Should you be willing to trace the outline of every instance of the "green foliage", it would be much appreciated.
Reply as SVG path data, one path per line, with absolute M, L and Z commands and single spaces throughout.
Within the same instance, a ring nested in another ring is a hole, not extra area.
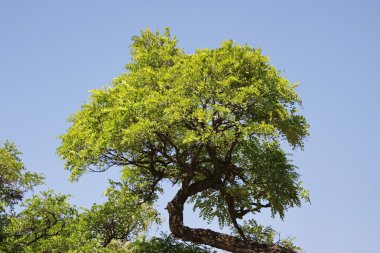
M 85 225 L 85 232 L 90 239 L 97 241 L 100 246 L 105 247 L 109 245 L 112 241 L 116 241 L 119 243 L 125 243 L 138 236 L 142 233 L 146 232 L 152 222 L 159 222 L 158 214 L 149 203 L 141 203 L 140 199 L 119 183 L 113 182 L 111 187 L 105 192 L 108 199 L 104 204 L 94 204 L 90 210 L 86 210 L 81 216 L 81 220 Z
M 68 196 L 56 194 L 51 191 L 41 192 L 41 195 L 34 195 L 30 198 L 25 200 L 22 204 L 23 210 L 18 214 L 10 218 L 9 223 L 5 230 L 6 234 L 2 247 L 5 252 L 43 252 L 53 250 L 56 252 L 67 252 L 70 246 L 68 237 L 71 235 L 75 220 L 78 214 L 76 209 L 67 202 Z
M 128 244 L 128 252 L 133 253 L 164 253 L 162 252 L 169 253 L 215 253 L 215 252 L 206 247 L 184 242 L 176 241 L 172 236 L 163 234 L 161 237 L 154 237 L 147 240 L 145 237 L 143 237 Z
M 109 199 L 102 204 L 94 204 L 91 209 L 80 213 L 76 207 L 69 204 L 67 195 L 56 194 L 51 191 L 43 192 L 39 195 L 34 195 L 30 198 L 25 200 L 20 206 L 24 208 L 19 214 L 9 217 L 5 230 L 4 240 L 0 247 L 0 252 L 23 252 L 27 253 L 32 252 L 126 252 L 123 248 L 125 243 L 135 237 L 144 233 L 152 222 L 159 221 L 156 211 L 147 203 L 139 203 L 137 198 L 123 189 L 118 188 L 115 183 L 107 191 L 106 195 Z
M 94 204 L 90 210 L 80 210 L 68 202 L 69 196 L 55 193 L 51 190 L 32 195 L 31 197 L 23 200 L 24 194 L 38 184 L 42 183 L 43 177 L 26 170 L 19 157 L 20 153 L 12 143 L 6 142 L 0 148 L 0 178 L 1 182 L 0 189 L 1 196 L 0 223 L 0 252 L 12 253 L 17 252 L 23 253 L 46 252 L 125 252 L 124 245 L 127 241 L 144 233 L 152 222 L 160 222 L 157 213 L 152 207 L 151 202 L 141 203 L 140 198 L 124 187 L 122 183 L 112 182 L 106 193 L 107 201 L 101 204 Z M 12 208 L 18 203 L 17 212 Z
M 43 177 L 40 175 L 27 171 L 20 159 L 21 154 L 13 143 L 7 141 L 3 143 L 0 142 L 0 242 L 4 241 L 5 233 L 5 227 L 8 225 L 10 217 L 14 216 L 13 207 L 23 199 L 25 193 L 30 190 L 35 186 L 42 183 Z
M 302 248 L 299 247 L 294 245 L 294 243 L 295 237 L 290 237 L 280 240 L 279 245 L 280 245 L 285 248 L 290 249 L 296 252 L 304 252 Z
M 255 221 L 253 220 L 248 220 L 250 221 L 245 221 L 242 227 L 243 230 L 248 238 L 255 241 L 259 243 L 269 244 L 273 244 L 275 240 L 276 233 L 274 229 L 272 227 L 268 226 L 264 226 L 259 224 Z M 237 231 L 234 233 L 238 234 Z
M 216 49 L 198 49 L 194 54 L 187 54 L 177 46 L 177 40 L 167 30 L 162 34 L 146 30 L 138 37 L 134 37 L 131 47 L 132 60 L 127 66 L 127 72 L 114 79 L 110 87 L 92 91 L 90 102 L 83 105 L 81 110 L 69 118 L 73 125 L 61 137 L 62 143 L 58 150 L 59 155 L 66 161 L 65 167 L 71 172 L 71 179 L 76 180 L 87 171 L 103 171 L 113 166 L 121 166 L 124 170 L 124 184 L 144 200 L 154 201 L 157 197 L 157 193 L 163 190 L 160 182 L 165 179 L 175 184 L 186 185 L 209 182 L 210 187 L 190 198 L 205 220 L 218 219 L 221 226 L 239 227 L 236 220 L 249 213 L 254 214 L 265 208 L 270 208 L 273 216 L 278 214 L 282 219 L 288 208 L 301 205 L 301 199 L 308 200 L 308 193 L 302 186 L 295 166 L 281 147 L 287 143 L 293 148 L 303 148 L 303 141 L 308 135 L 308 124 L 303 116 L 297 113 L 302 106 L 301 99 L 295 91 L 297 84 L 292 84 L 281 75 L 258 50 L 246 45 L 242 46 L 229 41 L 224 42 Z
M 254 220 L 250 219 L 252 220 L 245 221 L 241 227 L 244 232 L 244 235 L 249 239 L 259 243 L 264 244 L 271 245 L 276 244 L 285 248 L 292 250 L 296 252 L 303 252 L 302 248 L 294 245 L 295 237 L 288 237 L 284 239 L 279 238 L 276 242 L 276 236 L 281 237 L 272 227 L 268 226 L 264 226 L 259 224 Z M 234 233 L 238 236 L 240 236 L 238 231 L 234 228 Z
M 20 159 L 21 154 L 13 143 L 7 141 L 4 143 L 0 143 L 0 213 L 5 211 L 5 207 L 11 207 L 13 206 L 23 199 L 25 193 L 36 185 L 41 184 L 43 179 L 42 175 L 38 175 L 38 174 L 27 171 Z

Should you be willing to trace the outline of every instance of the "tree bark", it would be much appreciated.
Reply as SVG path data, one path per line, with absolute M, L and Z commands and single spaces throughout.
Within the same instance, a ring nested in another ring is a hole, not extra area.
M 194 184 L 190 186 L 182 187 L 177 193 L 173 199 L 168 203 L 167 207 L 169 214 L 169 226 L 173 236 L 179 239 L 192 242 L 192 243 L 209 245 L 216 248 L 236 253 L 296 253 L 295 251 L 287 249 L 277 245 L 260 244 L 251 240 L 244 240 L 237 237 L 213 231 L 208 229 L 192 228 L 183 225 L 183 211 L 186 200 L 191 196 L 207 188 L 208 188 L 205 181 L 204 184 Z

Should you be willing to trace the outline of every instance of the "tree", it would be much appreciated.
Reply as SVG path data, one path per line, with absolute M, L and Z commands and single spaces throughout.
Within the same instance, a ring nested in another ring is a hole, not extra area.
M 249 224 L 256 224 L 253 220 L 241 225 L 241 220 L 266 208 L 271 210 L 273 216 L 278 215 L 283 218 L 288 208 L 301 205 L 302 198 L 308 199 L 307 191 L 302 188 L 296 168 L 282 148 L 287 142 L 292 148 L 302 148 L 304 139 L 308 134 L 308 124 L 302 115 L 296 114 L 302 101 L 294 89 L 298 85 L 289 83 L 268 61 L 261 51 L 247 45 L 241 46 L 229 41 L 222 43 L 221 48 L 197 50 L 194 54 L 187 54 L 177 46 L 177 40 L 171 37 L 169 30 L 162 34 L 146 31 L 134 38 L 131 47 L 132 61 L 128 64 L 126 73 L 114 79 L 112 85 L 103 89 L 93 90 L 90 101 L 83 105 L 82 109 L 70 118 L 72 125 L 61 138 L 62 142 L 57 152 L 66 162 L 65 166 L 71 173 L 71 179 L 76 181 L 85 171 L 104 171 L 113 166 L 123 167 L 126 186 L 144 202 L 154 202 L 165 185 L 163 181 L 169 181 L 179 189 L 174 198 L 167 205 L 170 229 L 174 237 L 199 244 L 203 244 L 233 252 L 293 252 L 293 250 L 271 243 L 263 243 L 251 236 L 249 231 L 258 231 Z M 191 228 L 183 224 L 183 209 L 186 202 L 192 202 L 205 220 L 218 219 L 221 226 L 231 226 L 238 235 L 227 235 L 207 229 Z

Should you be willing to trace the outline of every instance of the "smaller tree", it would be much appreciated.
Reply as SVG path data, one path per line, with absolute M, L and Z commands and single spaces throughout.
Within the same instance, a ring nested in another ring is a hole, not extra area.
M 5 238 L 0 248 L 3 252 L 94 252 L 124 252 L 123 247 L 126 242 L 140 235 L 146 231 L 151 223 L 159 220 L 156 211 L 149 205 L 145 203 L 138 203 L 137 198 L 133 195 L 127 194 L 126 189 L 119 188 L 117 183 L 112 183 L 112 186 L 107 190 L 106 195 L 109 199 L 101 204 L 94 204 L 91 209 L 80 213 L 77 208 L 68 202 L 69 195 L 56 194 L 52 191 L 43 192 L 38 195 L 34 195 L 21 203 L 22 211 L 14 216 L 8 218 L 7 226 L 5 228 Z
M 0 222 L 0 252 L 11 253 L 15 252 L 26 253 L 42 252 L 46 253 L 51 252 L 125 252 L 123 245 L 132 238 L 139 236 L 146 231 L 151 223 L 159 221 L 158 215 L 152 207 L 151 202 L 142 203 L 137 196 L 124 187 L 122 183 L 112 182 L 105 194 L 109 200 L 101 204 L 94 204 L 90 210 L 81 210 L 68 202 L 70 196 L 55 193 L 51 190 L 33 194 L 30 198 L 24 199 L 25 193 L 37 185 L 43 183 L 43 176 L 26 170 L 19 156 L 21 154 L 13 143 L 5 142 L 0 148 Z M 15 212 L 15 205 L 19 206 L 19 212 Z

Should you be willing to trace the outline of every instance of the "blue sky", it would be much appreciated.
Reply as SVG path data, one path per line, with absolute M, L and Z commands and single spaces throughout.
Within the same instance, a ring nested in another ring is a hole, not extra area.
M 8 139 L 14 141 L 24 153 L 23 160 L 28 168 L 46 174 L 48 188 L 73 195 L 72 200 L 77 205 L 90 206 L 92 202 L 102 201 L 100 196 L 107 184 L 108 178 L 117 178 L 118 174 L 116 170 L 100 174 L 87 174 L 77 183 L 68 183 L 68 172 L 63 170 L 63 162 L 56 156 L 55 151 L 59 144 L 58 136 L 68 128 L 67 118 L 79 109 L 88 98 L 89 90 L 103 87 L 122 72 L 130 59 L 129 50 L 130 38 L 149 26 L 153 30 L 170 27 L 172 34 L 177 36 L 180 46 L 190 53 L 199 48 L 215 48 L 224 40 L 232 39 L 238 43 L 247 43 L 255 48 L 260 47 L 276 68 L 283 71 L 283 76 L 294 82 L 300 82 L 299 92 L 304 102 L 304 113 L 311 125 L 311 135 L 305 145 L 305 150 L 294 152 L 293 161 L 299 166 L 305 187 L 311 190 L 312 204 L 290 210 L 284 221 L 270 219 L 264 216 L 259 219 L 280 231 L 282 235 L 294 234 L 297 238 L 295 242 L 309 253 L 364 252 L 372 251 L 380 235 L 380 173 L 378 159 L 380 155 L 379 119 L 380 67 L 380 2 L 366 0 L 358 1 L 303 1 L 299 0 L 277 1 L 273 0 L 265 1 L 152 1 L 4 1 L 0 2 L 0 140 Z M 195 226 L 202 226 L 201 222 L 188 212 L 184 221 Z M 168 198 L 162 198 L 159 207 L 164 207 Z

